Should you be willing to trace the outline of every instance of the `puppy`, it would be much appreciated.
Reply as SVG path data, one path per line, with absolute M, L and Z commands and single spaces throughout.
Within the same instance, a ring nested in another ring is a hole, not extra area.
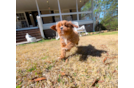
M 79 41 L 79 36 L 77 32 L 73 30 L 74 27 L 78 28 L 79 27 L 73 24 L 71 23 L 73 22 L 64 20 L 59 22 L 58 21 L 57 25 L 54 25 L 50 27 L 50 28 L 54 30 L 59 34 L 60 38 L 61 50 L 61 54 L 59 58 L 60 59 L 64 59 L 67 51 L 70 51 L 72 47 L 73 48 L 76 44 L 77 46 Z

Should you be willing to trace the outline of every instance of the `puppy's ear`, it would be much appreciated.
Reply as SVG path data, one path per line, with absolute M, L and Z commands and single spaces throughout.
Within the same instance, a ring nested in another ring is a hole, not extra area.
M 57 31 L 56 26 L 57 25 L 52 25 L 50 28 L 56 31 Z
M 73 24 L 72 23 L 73 27 L 79 28 L 78 27 L 78 26 Z
M 69 23 L 72 27 L 74 27 L 78 28 L 78 26 L 73 24 L 70 20 Z

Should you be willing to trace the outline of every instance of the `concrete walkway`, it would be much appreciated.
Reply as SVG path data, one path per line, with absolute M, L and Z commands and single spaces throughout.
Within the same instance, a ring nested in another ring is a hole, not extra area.
M 15 44 L 17 45 L 24 44 L 28 44 L 30 42 L 24 41 L 23 42 L 19 42 Z M 35 41 L 39 41 L 43 39 L 38 39 Z

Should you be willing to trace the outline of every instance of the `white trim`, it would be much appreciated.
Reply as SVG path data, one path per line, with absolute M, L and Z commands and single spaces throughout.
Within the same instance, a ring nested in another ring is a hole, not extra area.
M 94 23 L 93 22 L 93 20 L 79 20 L 78 23 L 79 25 L 88 24 Z M 72 22 L 73 22 L 73 21 L 72 20 Z
M 88 13 L 92 13 L 92 11 L 85 11 L 83 12 L 75 12 L 65 13 L 61 13 L 62 16 L 63 15 L 71 15 L 75 14 L 79 13 L 77 14 Z M 61 15 L 58 13 L 54 14 L 42 14 L 41 17 L 46 17 L 53 16 L 57 16 Z
M 88 13 L 92 13 L 92 11 L 86 11 L 82 12 L 76 12 L 64 13 L 60 13 L 63 15 L 69 15 L 75 14 L 79 13 L 77 14 Z
M 88 24 L 94 23 L 93 22 L 93 20 L 80 20 L 78 21 L 76 20 L 71 22 L 78 22 L 79 25 Z M 50 29 L 51 26 L 57 24 L 55 23 L 46 23 L 48 24 L 43 24 L 43 30 Z
M 78 12 L 78 14 L 87 13 L 92 13 L 92 11 L 86 11 L 82 12 Z
M 77 12 L 72 12 L 68 13 L 60 13 L 63 15 L 70 15 L 77 14 Z
M 34 29 L 38 29 L 40 27 L 30 27 L 26 28 L 16 29 L 16 31 L 28 30 Z
M 43 30 L 48 29 L 50 29 L 51 26 L 57 24 L 55 23 L 46 23 L 48 24 L 43 24 Z
M 39 16 L 44 17 L 55 16 L 59 16 L 61 14 L 57 13 L 59 14 L 43 14 Z

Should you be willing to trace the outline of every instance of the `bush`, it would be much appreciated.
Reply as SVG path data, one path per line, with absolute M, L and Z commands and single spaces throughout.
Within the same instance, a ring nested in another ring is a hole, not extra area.
M 107 18 L 106 20 L 106 18 L 101 20 L 101 22 L 96 24 L 95 29 L 95 31 L 106 30 L 113 31 L 118 30 L 118 20 L 119 19 L 115 18 L 110 17 L 112 18 Z

